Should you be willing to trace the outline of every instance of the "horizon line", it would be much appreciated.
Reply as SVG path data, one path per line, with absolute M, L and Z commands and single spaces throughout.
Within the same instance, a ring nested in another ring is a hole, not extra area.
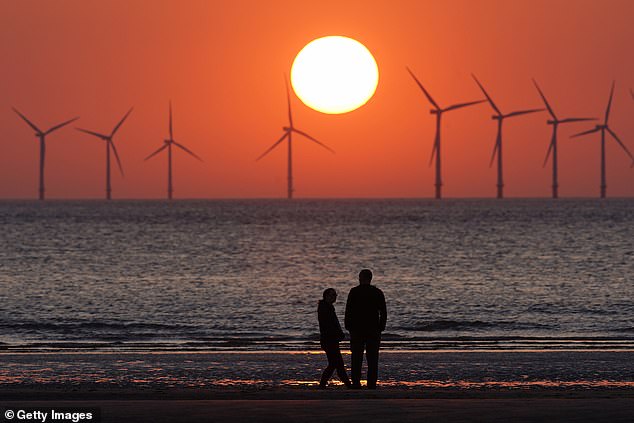
M 634 199 L 634 196 L 612 196 L 605 198 L 601 198 L 594 196 L 577 196 L 561 197 L 554 199 L 550 196 L 523 196 L 511 197 L 507 196 L 502 199 L 497 198 L 493 196 L 482 197 L 474 196 L 455 197 L 451 196 L 438 199 L 433 196 L 425 197 L 357 197 L 295 197 L 291 199 L 284 197 L 191 197 L 175 198 L 170 200 L 162 197 L 148 197 L 144 198 L 134 197 L 130 197 L 114 198 L 110 201 L 160 201 L 164 202 L 183 201 L 230 201 L 253 200 L 278 200 L 288 202 L 310 200 L 404 200 L 412 201 L 423 200 L 437 202 L 456 200 L 492 200 L 504 202 L 506 200 L 550 200 L 554 202 L 570 200 L 615 200 Z M 43 202 L 82 201 L 109 201 L 100 197 L 59 197 L 55 198 L 48 198 Z M 32 197 L 8 197 L 4 198 L 0 198 L 0 202 L 16 201 L 33 202 L 40 202 L 42 201 Z

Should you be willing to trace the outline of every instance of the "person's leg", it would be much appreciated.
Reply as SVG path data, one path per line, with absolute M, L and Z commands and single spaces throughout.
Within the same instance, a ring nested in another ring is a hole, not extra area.
M 378 376 L 378 363 L 379 355 L 380 339 L 380 335 L 375 337 L 371 337 L 367 339 L 366 348 L 366 352 L 368 368 L 367 381 L 367 385 L 369 389 L 375 389 L 376 387 Z
M 320 387 L 323 387 L 327 386 L 329 380 L 334 372 L 336 368 L 336 354 L 333 350 L 332 346 L 328 345 L 322 345 L 322 349 L 325 351 L 328 361 L 328 366 L 324 370 L 321 377 L 320 383 Z
M 363 363 L 364 342 L 363 337 L 351 333 L 350 338 L 351 360 L 351 377 L 353 386 L 360 386 L 361 373 L 362 361 Z
M 335 366 L 328 365 L 324 370 L 321 377 L 320 383 L 320 387 L 326 387 L 331 377 L 335 370 Z
M 351 384 L 346 371 L 345 366 L 338 343 L 333 350 L 334 359 L 333 363 L 336 367 L 337 373 L 340 379 L 346 386 L 350 386 Z

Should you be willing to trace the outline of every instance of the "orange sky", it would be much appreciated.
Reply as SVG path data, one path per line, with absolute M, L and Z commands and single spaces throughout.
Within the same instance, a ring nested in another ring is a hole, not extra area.
M 362 108 L 344 115 L 324 115 L 293 99 L 296 126 L 337 150 L 336 156 L 306 140 L 294 142 L 296 197 L 432 197 L 434 169 L 427 166 L 434 136 L 434 119 L 425 100 L 404 68 L 410 66 L 442 106 L 482 98 L 469 73 L 476 73 L 503 112 L 543 106 L 529 78 L 535 77 L 560 116 L 603 116 L 612 78 L 618 81 L 610 125 L 634 152 L 634 103 L 627 90 L 634 85 L 634 56 L 632 52 L 634 4 L 631 0 L 447 1 L 186 1 L 147 0 L 71 1 L 3 0 L 0 20 L 2 74 L 0 81 L 0 145 L 0 198 L 33 198 L 37 195 L 38 145 L 32 131 L 10 109 L 14 105 L 44 129 L 79 114 L 77 126 L 108 133 L 130 106 L 136 108 L 115 139 L 126 173 L 125 180 L 113 172 L 113 198 L 163 198 L 166 190 L 166 155 L 144 162 L 142 158 L 158 148 L 167 134 L 167 108 L 170 97 L 174 106 L 175 139 L 204 157 L 205 164 L 175 151 L 174 185 L 176 198 L 284 197 L 286 193 L 286 152 L 280 148 L 256 164 L 254 159 L 282 135 L 281 127 L 287 123 L 283 74 L 289 71 L 294 57 L 306 43 L 323 35 L 345 35 L 361 41 L 376 56 L 381 76 L 376 95 Z M 488 167 L 496 131 L 487 104 L 445 115 L 443 130 L 444 195 L 448 197 L 494 197 L 496 170 Z M 47 145 L 46 193 L 49 198 L 102 198 L 104 194 L 104 143 L 69 128 L 50 135 Z M 541 168 L 550 137 L 545 112 L 506 121 L 504 138 L 506 196 L 536 197 L 550 195 L 550 167 Z M 599 137 L 570 140 L 567 135 L 593 126 L 584 123 L 561 128 L 560 139 L 560 195 L 597 197 L 599 186 Z M 608 143 L 608 196 L 634 196 L 634 168 L 615 142 Z

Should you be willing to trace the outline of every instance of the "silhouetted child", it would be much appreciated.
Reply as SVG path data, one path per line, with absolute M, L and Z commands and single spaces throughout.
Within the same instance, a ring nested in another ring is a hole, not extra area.
M 345 336 L 338 319 L 333 304 L 336 302 L 337 294 L 334 288 L 328 288 L 323 293 L 323 299 L 319 301 L 318 310 L 318 318 L 320 330 L 320 343 L 327 356 L 328 361 L 328 365 L 323 372 L 320 383 L 320 388 L 326 388 L 329 380 L 335 369 L 341 381 L 348 387 L 350 387 L 350 381 L 347 375 L 343 359 L 340 351 L 339 342 L 345 338 Z

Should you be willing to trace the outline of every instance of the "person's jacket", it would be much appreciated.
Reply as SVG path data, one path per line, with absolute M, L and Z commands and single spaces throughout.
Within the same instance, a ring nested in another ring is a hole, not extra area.
M 350 290 L 347 300 L 345 315 L 345 327 L 349 332 L 372 335 L 378 334 L 386 329 L 387 313 L 385 298 L 383 292 L 378 288 L 369 284 L 360 284 Z
M 320 341 L 324 343 L 331 343 L 338 342 L 344 339 L 345 336 L 338 319 L 333 305 L 324 300 L 320 300 L 318 307 L 318 318 L 320 330 Z

